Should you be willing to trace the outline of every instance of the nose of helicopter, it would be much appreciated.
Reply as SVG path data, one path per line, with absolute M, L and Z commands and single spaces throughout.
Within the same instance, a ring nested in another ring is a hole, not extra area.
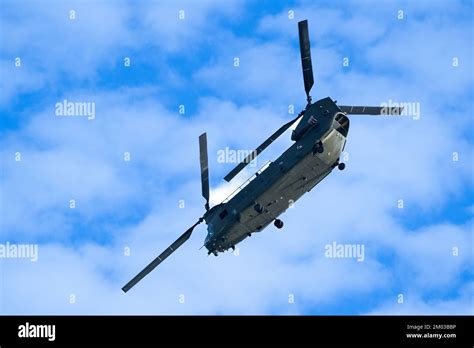
M 215 242 L 211 235 L 209 234 L 208 234 L 205 239 L 204 244 L 205 248 L 207 249 L 209 254 L 213 252 L 216 248 L 215 247 Z
M 220 252 L 224 252 L 226 248 L 220 242 L 219 244 L 218 239 L 214 238 L 213 237 L 213 236 L 207 236 L 205 240 L 204 245 L 208 251 L 208 255 L 212 253 L 217 256 L 217 253 Z

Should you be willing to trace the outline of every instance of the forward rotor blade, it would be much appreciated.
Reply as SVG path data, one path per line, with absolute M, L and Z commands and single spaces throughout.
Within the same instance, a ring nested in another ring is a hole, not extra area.
M 282 126 L 274 133 L 260 145 L 257 149 L 253 151 L 240 163 L 230 172 L 223 179 L 229 182 L 246 166 L 253 160 L 265 149 L 297 121 L 301 117 L 303 113 L 300 113 L 296 118 L 290 121 Z
M 343 112 L 347 114 L 358 115 L 400 115 L 404 107 L 386 107 L 364 106 L 341 106 L 337 105 Z
M 206 210 L 209 210 L 209 181 L 208 160 L 207 141 L 207 137 L 206 133 L 202 133 L 199 138 L 200 162 L 201 176 L 202 196 L 205 198 L 206 202 L 205 206 Z
M 308 24 L 307 20 L 298 22 L 299 35 L 300 51 L 302 64 L 302 68 L 305 88 L 305 90 L 309 103 L 309 93 L 314 83 L 311 55 L 309 35 L 308 28 Z
M 170 255 L 185 242 L 188 240 L 192 233 L 194 228 L 204 220 L 201 217 L 197 222 L 184 233 L 173 243 L 163 252 L 148 265 L 121 289 L 126 293 L 128 291 L 147 275 Z

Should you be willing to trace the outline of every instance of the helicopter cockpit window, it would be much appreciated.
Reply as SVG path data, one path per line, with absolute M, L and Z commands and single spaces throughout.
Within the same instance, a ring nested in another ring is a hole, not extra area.
M 335 117 L 333 124 L 333 128 L 335 129 L 345 137 L 347 137 L 348 132 L 349 128 L 349 119 L 344 114 L 340 113 Z

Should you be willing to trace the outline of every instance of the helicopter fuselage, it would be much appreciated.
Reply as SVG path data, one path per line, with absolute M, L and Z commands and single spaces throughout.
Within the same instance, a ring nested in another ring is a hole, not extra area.
M 207 141 L 207 133 L 199 135 L 199 150 L 202 196 L 206 201 L 205 206 L 206 212 L 176 240 L 124 286 L 122 290 L 127 292 L 189 239 L 195 227 L 205 221 L 208 226 L 208 232 L 204 244 L 210 254 L 216 255 L 231 248 L 255 232 L 260 232 L 273 221 L 277 228 L 283 228 L 283 223 L 278 217 L 290 207 L 303 195 L 324 179 L 336 166 L 342 170 L 346 165 L 338 161 L 344 148 L 350 124 L 347 115 L 401 115 L 402 107 L 337 105 L 329 96 L 312 104 L 310 93 L 314 80 L 312 68 L 308 26 L 307 20 L 298 21 L 298 27 L 302 68 L 307 104 L 305 110 L 279 128 L 249 155 L 229 172 L 224 178 L 228 183 L 273 142 L 297 123 L 290 139 L 296 142 L 274 161 L 267 163 L 227 198 L 222 202 L 210 208 L 209 203 L 210 198 Z
M 340 155 L 344 148 L 349 126 L 349 122 L 346 116 L 330 98 L 324 98 L 315 103 L 308 106 L 293 134 L 293 138 L 298 140 L 273 162 L 269 162 L 244 183 L 228 198 L 212 208 L 203 216 L 208 226 L 208 233 L 204 244 L 210 253 L 216 254 L 231 248 L 255 232 L 260 232 L 290 207 L 305 193 L 309 191 L 329 174 L 338 165 Z

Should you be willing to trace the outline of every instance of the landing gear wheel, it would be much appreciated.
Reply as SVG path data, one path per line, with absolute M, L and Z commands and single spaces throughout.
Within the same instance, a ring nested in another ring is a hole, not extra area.
M 338 169 L 342 171 L 343 170 L 345 169 L 345 163 L 339 163 L 338 165 Z
M 284 225 L 283 221 L 279 219 L 275 219 L 274 223 L 275 227 L 278 227 L 276 228 L 281 229 Z

